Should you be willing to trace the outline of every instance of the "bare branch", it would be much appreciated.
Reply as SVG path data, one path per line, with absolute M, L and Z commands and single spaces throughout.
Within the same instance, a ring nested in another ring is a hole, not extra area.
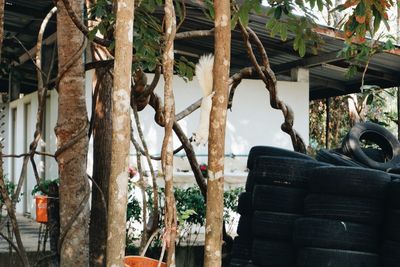
M 179 113 L 175 116 L 176 121 L 178 121 L 184 118 L 189 115 L 200 107 L 202 99 L 198 99 L 195 103 L 192 104 L 184 110 Z
M 213 36 L 214 34 L 214 27 L 213 29 L 207 30 L 203 30 L 191 31 L 181 32 L 176 34 L 175 40 L 178 40 L 192 38 L 197 38 Z
M 30 156 L 30 153 L 24 153 L 20 154 L 3 154 L 2 157 L 5 158 L 19 158 L 23 157 Z M 35 151 L 34 153 L 38 155 L 40 155 L 52 157 L 53 157 L 54 159 L 55 155 L 48 152 L 43 152 Z
M 158 226 L 159 216 L 158 190 L 156 181 L 156 177 L 154 169 L 151 161 L 149 152 L 146 141 L 145 140 L 140 121 L 139 116 L 137 110 L 136 103 L 132 103 L 132 100 L 131 102 L 131 106 L 133 110 L 134 115 L 137 128 L 140 139 L 144 148 L 144 154 L 147 160 L 152 178 L 153 200 L 154 210 L 153 225 L 152 223 L 153 229 L 148 229 L 150 233 L 155 231 L 157 226 Z
M 181 18 L 179 23 L 176 27 L 176 30 L 177 32 L 185 20 L 186 18 L 186 7 L 185 0 L 181 0 L 183 13 L 183 17 Z M 178 2 L 177 4 L 179 4 Z

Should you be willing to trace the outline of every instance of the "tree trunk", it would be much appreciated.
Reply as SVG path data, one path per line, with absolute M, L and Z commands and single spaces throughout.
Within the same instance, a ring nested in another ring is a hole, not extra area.
M 165 226 L 165 240 L 167 247 L 167 266 L 171 266 L 175 267 L 175 243 L 177 223 L 176 214 L 176 209 L 173 186 L 173 139 L 172 130 L 175 119 L 175 110 L 173 89 L 172 85 L 173 79 L 174 53 L 174 40 L 176 32 L 176 23 L 175 12 L 172 0 L 166 0 L 165 5 L 165 34 L 166 46 L 163 55 L 163 74 L 165 83 L 164 88 L 164 107 L 165 129 L 165 134 L 162 147 L 162 164 L 165 177 L 165 199 L 166 203 Z
M 110 174 L 111 160 L 111 141 L 112 121 L 111 116 L 112 84 L 113 78 L 109 67 L 96 69 L 97 84 L 94 101 L 95 105 L 94 113 L 92 114 L 93 118 L 93 181 L 99 186 L 93 185 L 92 187 L 91 216 L 89 234 L 90 238 L 90 266 L 97 267 L 105 266 L 106 260 L 107 226 L 107 204 L 104 202 L 108 200 L 108 186 Z
M 360 114 L 359 116 L 358 109 L 358 102 L 357 95 L 355 94 L 351 94 L 349 98 L 347 99 L 348 103 L 349 113 L 350 121 L 350 125 L 351 127 L 355 125 L 356 123 L 361 121 Z
M 115 40 L 116 44 L 115 49 L 114 75 L 112 99 L 112 146 L 110 176 L 108 205 L 109 209 L 107 226 L 108 230 L 106 257 L 107 266 L 124 266 L 123 260 L 125 252 L 126 230 L 126 217 L 127 199 L 129 158 L 130 140 L 130 102 L 131 80 L 132 49 L 133 33 L 134 7 L 134 0 L 117 0 Z
M 223 215 L 224 156 L 226 119 L 229 83 L 230 53 L 231 32 L 230 23 L 230 0 L 221 0 L 219 1 L 214 1 L 215 13 L 215 57 L 213 73 L 213 77 L 218 77 L 218 79 L 213 79 L 213 87 L 215 92 L 210 118 L 208 156 L 208 162 L 209 174 L 207 189 L 206 227 L 205 252 L 205 256 L 204 267 L 221 267 L 222 241 Z
M 85 45 L 84 37 L 71 20 L 62 2 L 60 0 L 57 4 L 58 11 L 57 21 L 58 67 L 60 74 L 60 78 L 58 90 L 59 94 L 58 119 L 55 129 L 58 143 L 58 148 L 56 155 L 59 167 L 60 183 L 60 225 L 61 229 L 60 239 L 61 251 L 60 256 L 61 266 L 89 266 L 89 209 L 88 200 L 90 191 L 86 173 L 86 166 L 88 143 L 87 133 L 88 127 L 88 121 L 85 101 L 83 52 Z M 83 12 L 83 0 L 71 1 L 74 11 L 81 16 Z

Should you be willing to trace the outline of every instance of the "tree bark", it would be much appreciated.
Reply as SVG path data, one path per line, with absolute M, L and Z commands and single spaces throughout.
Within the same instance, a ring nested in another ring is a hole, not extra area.
M 112 146 L 110 176 L 108 205 L 109 213 L 107 226 L 108 230 L 106 257 L 107 266 L 124 266 L 123 260 L 125 252 L 126 230 L 126 219 L 127 197 L 130 139 L 130 107 L 132 50 L 134 10 L 134 0 L 118 0 L 117 2 L 115 39 L 116 43 L 115 52 L 114 75 L 112 99 Z
M 96 69 L 97 85 L 96 83 L 97 91 L 93 102 L 95 106 L 94 112 L 92 113 L 93 119 L 93 181 L 100 187 L 92 186 L 91 216 L 89 233 L 90 245 L 90 266 L 97 267 L 105 266 L 106 260 L 107 226 L 107 207 L 104 206 L 103 200 L 108 201 L 108 187 L 110 174 L 111 160 L 111 141 L 112 121 L 111 114 L 112 84 L 113 78 L 109 67 Z
M 60 258 L 61 266 L 89 266 L 89 210 L 88 199 L 90 191 L 86 173 L 86 165 L 88 145 L 87 131 L 88 122 L 85 99 L 84 64 L 82 55 L 85 45 L 85 40 L 83 35 L 74 25 L 65 9 L 64 5 L 60 1 L 56 3 L 58 8 L 57 21 L 58 61 L 59 76 L 58 85 L 59 98 L 58 119 L 55 131 L 58 142 L 58 148 L 56 155 L 59 167 L 60 183 L 60 224 L 61 230 L 59 245 L 61 249 Z M 83 14 L 83 0 L 77 0 L 71 4 L 77 14 Z
M 224 161 L 225 135 L 229 82 L 230 54 L 231 31 L 230 24 L 230 0 L 221 0 L 219 1 L 214 1 L 215 15 L 215 57 L 213 73 L 213 77 L 218 77 L 218 79 L 213 79 L 213 86 L 215 93 L 213 100 L 210 118 L 208 156 L 208 171 L 207 198 L 206 221 L 206 230 L 204 267 L 221 267 L 222 241 L 223 215 L 223 196 L 224 174 Z
M 175 12 L 172 0 L 166 0 L 165 5 L 165 35 L 166 44 L 163 56 L 163 74 L 165 83 L 164 88 L 164 103 L 165 133 L 162 148 L 162 164 L 165 180 L 165 199 L 166 203 L 165 224 L 165 233 L 164 237 L 167 247 L 167 266 L 171 266 L 175 267 L 175 243 L 177 223 L 176 214 L 176 209 L 173 186 L 173 139 L 172 130 L 175 119 L 175 109 L 173 89 L 172 85 L 173 81 L 174 51 L 174 40 L 176 32 L 176 23 Z
M 356 94 L 351 94 L 347 100 L 348 104 L 350 123 L 351 128 L 353 126 L 358 122 L 362 121 L 362 120 L 358 111 L 358 99 Z

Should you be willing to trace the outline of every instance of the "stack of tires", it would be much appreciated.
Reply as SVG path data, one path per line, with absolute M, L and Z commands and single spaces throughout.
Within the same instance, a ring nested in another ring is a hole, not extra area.
M 381 171 L 355 167 L 347 167 L 330 166 L 316 168 L 310 171 L 309 180 L 309 192 L 304 202 L 304 212 L 306 217 L 296 220 L 294 230 L 294 243 L 298 247 L 297 262 L 297 267 L 321 267 L 325 266 L 334 267 L 376 267 L 380 266 L 379 254 L 380 238 L 379 234 L 384 216 L 384 200 L 390 177 L 387 173 Z
M 308 178 L 307 174 L 310 169 L 321 166 L 326 166 L 327 164 L 319 162 L 306 155 L 282 149 L 270 147 L 253 147 L 249 153 L 248 166 L 250 170 L 246 184 L 246 192 L 241 195 L 238 209 L 241 215 L 237 231 L 239 236 L 235 239 L 232 257 L 231 266 L 269 266 L 292 267 L 295 261 L 295 252 L 292 239 L 294 221 L 303 214 L 303 203 L 306 192 Z M 238 255 L 246 259 L 239 264 Z M 248 207 L 249 211 L 245 212 L 241 207 Z M 248 203 L 250 198 L 250 207 L 240 203 Z M 248 262 L 250 259 L 251 265 L 240 265 Z M 238 253 L 238 249 L 242 249 L 242 253 Z M 248 245 L 247 249 L 243 248 Z
M 235 237 L 231 253 L 232 256 L 229 267 L 243 267 L 250 263 L 251 255 L 251 249 L 253 240 L 252 236 L 251 223 L 253 213 L 252 208 L 252 198 L 251 193 L 247 192 L 243 192 L 239 197 L 237 210 L 240 215 L 237 231 L 238 236 Z
M 400 175 L 393 175 L 392 178 L 396 178 L 390 183 L 387 204 L 386 217 L 384 231 L 384 240 L 383 240 L 381 253 L 382 257 L 382 267 L 396 267 L 400 266 Z

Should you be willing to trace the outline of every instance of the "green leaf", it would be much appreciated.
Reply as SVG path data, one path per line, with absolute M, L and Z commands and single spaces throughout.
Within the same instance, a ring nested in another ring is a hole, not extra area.
M 237 24 L 239 17 L 238 13 L 234 13 L 231 20 L 231 30 L 234 30 Z
M 274 37 L 279 31 L 280 33 L 281 24 L 282 23 L 277 22 L 274 26 L 271 31 L 271 37 Z
M 279 18 L 280 20 L 282 12 L 282 8 L 283 7 L 279 6 L 275 9 L 274 14 L 274 18 L 278 20 Z
M 309 0 L 309 3 L 312 10 L 315 6 L 316 0 Z
M 194 73 L 194 69 L 192 67 L 188 66 L 187 65 L 186 77 L 191 81 L 193 78 Z
M 184 62 L 180 61 L 179 64 L 178 69 L 179 67 L 180 72 L 184 74 L 186 71 L 186 64 Z
M 323 10 L 324 5 L 323 0 L 317 0 L 318 10 L 321 11 Z
M 389 41 L 388 39 L 384 45 L 383 49 L 386 50 L 390 50 L 395 49 L 395 45 L 393 44 L 392 40 L 389 39 Z
M 277 20 L 275 19 L 271 19 L 267 22 L 266 27 L 266 28 L 272 30 L 275 25 L 277 22 Z
M 288 36 L 288 28 L 286 23 L 283 23 L 281 26 L 280 31 L 281 39 L 282 41 L 286 41 Z
M 304 57 L 306 52 L 306 45 L 304 39 L 300 38 L 302 39 L 299 39 L 299 53 L 300 57 Z
M 300 38 L 298 34 L 295 38 L 293 45 L 294 50 L 297 51 L 298 51 L 299 47 L 299 44 Z
M 375 16 L 374 23 L 374 29 L 372 34 L 374 34 L 378 31 L 381 21 L 382 18 L 379 12 L 377 12 Z
M 355 10 L 354 13 L 359 16 L 365 16 L 366 12 L 366 7 L 364 1 L 360 1 Z
M 369 94 L 367 97 L 366 105 L 367 103 L 367 105 L 371 105 L 374 99 L 374 95 L 373 94 Z
M 249 13 L 247 9 L 244 8 L 239 10 L 239 19 L 244 26 L 247 27 L 249 20 Z

